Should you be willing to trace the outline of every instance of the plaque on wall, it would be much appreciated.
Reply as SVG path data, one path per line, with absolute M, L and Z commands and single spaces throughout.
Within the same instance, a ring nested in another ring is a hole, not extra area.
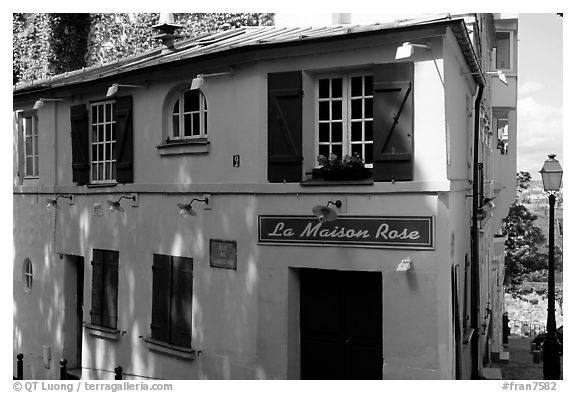
M 235 241 L 212 239 L 210 239 L 210 265 L 211 267 L 235 270 L 237 270 L 237 242 Z

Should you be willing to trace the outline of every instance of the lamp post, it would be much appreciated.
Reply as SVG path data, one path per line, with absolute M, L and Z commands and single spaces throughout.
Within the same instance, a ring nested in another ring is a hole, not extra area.
M 543 377 L 548 380 L 552 379 L 555 380 L 560 379 L 560 344 L 557 337 L 555 314 L 555 288 L 554 265 L 554 208 L 556 200 L 555 194 L 560 188 L 563 172 L 559 162 L 555 158 L 556 154 L 550 154 L 543 167 L 540 172 L 542 177 L 543 185 L 545 191 L 549 192 L 549 250 L 548 273 L 548 299 L 547 322 L 547 335 L 543 345 Z

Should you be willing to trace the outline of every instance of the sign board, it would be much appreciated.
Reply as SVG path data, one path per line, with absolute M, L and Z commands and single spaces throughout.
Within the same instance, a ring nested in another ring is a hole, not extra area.
M 228 269 L 237 270 L 237 242 L 233 241 L 210 239 L 210 263 L 211 267 L 221 268 Z
M 355 246 L 404 249 L 420 249 L 427 250 L 434 249 L 434 221 L 432 216 L 339 216 L 336 221 L 321 223 L 314 217 L 306 216 L 283 216 L 259 215 L 259 244 L 279 244 L 320 245 Z

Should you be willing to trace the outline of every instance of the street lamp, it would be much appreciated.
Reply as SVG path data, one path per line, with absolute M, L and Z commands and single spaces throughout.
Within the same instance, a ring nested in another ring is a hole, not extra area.
M 560 379 L 560 344 L 557 336 L 555 316 L 555 288 L 554 265 L 554 209 L 556 198 L 555 194 L 560 188 L 563 172 L 559 162 L 555 158 L 556 154 L 550 154 L 543 167 L 540 172 L 542 177 L 543 185 L 545 191 L 549 192 L 549 250 L 548 273 L 548 299 L 547 322 L 547 335 L 543 345 L 543 373 L 544 379 L 551 380 L 556 380 Z

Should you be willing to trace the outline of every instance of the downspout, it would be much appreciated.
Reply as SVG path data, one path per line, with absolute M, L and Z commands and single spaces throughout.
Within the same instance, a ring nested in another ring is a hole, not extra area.
M 480 83 L 475 101 L 475 115 L 473 145 L 473 181 L 472 214 L 471 243 L 471 327 L 473 331 L 471 341 L 472 349 L 472 366 L 471 379 L 480 379 L 479 358 L 479 323 L 480 299 L 479 295 L 480 279 L 479 248 L 478 218 L 479 200 L 479 176 L 478 172 L 479 156 L 478 148 L 479 142 L 480 112 L 480 106 L 483 94 L 484 86 Z

